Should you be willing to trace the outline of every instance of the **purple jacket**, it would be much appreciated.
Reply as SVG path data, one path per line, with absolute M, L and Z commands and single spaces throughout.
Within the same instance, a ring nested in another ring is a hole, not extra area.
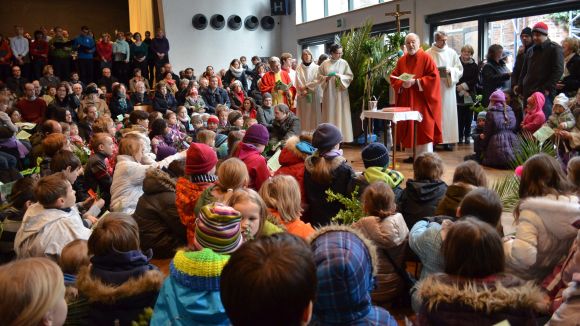
M 513 110 L 508 106 L 504 109 L 503 104 L 496 104 L 496 106 L 490 107 L 486 116 L 486 122 L 484 130 L 485 137 L 484 142 L 485 152 L 483 161 L 483 165 L 499 168 L 509 168 L 515 157 L 514 153 L 518 146 L 518 142 L 516 134 L 516 119 Z

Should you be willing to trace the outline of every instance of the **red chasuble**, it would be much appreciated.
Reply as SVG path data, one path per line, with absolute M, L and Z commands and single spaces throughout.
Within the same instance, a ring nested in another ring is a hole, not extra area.
M 406 54 L 399 59 L 395 68 L 392 73 L 392 76 L 399 76 L 404 73 L 414 74 L 418 82 L 410 88 L 402 88 L 403 81 L 390 77 L 391 84 L 395 92 L 395 99 L 396 106 L 403 107 L 411 107 L 412 110 L 421 112 L 423 119 L 418 125 L 417 136 L 417 144 L 420 145 L 432 142 L 435 144 L 442 142 L 442 129 L 441 131 L 442 120 L 440 90 L 440 78 L 437 66 L 431 57 L 420 48 L 414 56 Z M 413 121 L 403 121 L 398 123 L 397 128 L 397 141 L 402 142 L 404 147 L 409 148 L 413 147 Z M 420 83 L 422 91 L 420 89 L 418 83 Z
M 287 72 L 282 69 L 279 73 L 279 77 L 282 82 L 287 85 L 292 85 L 289 90 L 290 92 L 290 96 L 284 96 L 283 91 L 274 91 L 274 87 L 276 83 L 276 74 L 271 71 L 265 73 L 258 83 L 260 91 L 264 94 L 265 92 L 272 94 L 273 104 L 274 106 L 278 104 L 284 103 L 290 107 L 293 106 L 291 102 L 294 96 L 295 92 L 295 88 Z

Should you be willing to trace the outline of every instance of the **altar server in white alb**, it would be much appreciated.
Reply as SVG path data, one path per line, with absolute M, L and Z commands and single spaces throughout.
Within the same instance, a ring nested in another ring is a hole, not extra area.
M 342 47 L 338 44 L 333 44 L 330 48 L 331 57 L 327 60 L 323 62 L 319 68 L 319 81 L 323 92 L 322 107 L 322 121 L 330 123 L 334 125 L 340 129 L 343 136 L 343 142 L 353 142 L 353 136 L 350 105 L 349 101 L 348 88 L 353 78 L 353 74 L 349 66 L 348 62 L 341 58 L 343 53 Z
M 447 46 L 447 34 L 441 30 L 434 33 L 434 42 L 431 48 L 426 51 L 432 57 L 440 71 L 441 81 L 441 89 L 440 87 L 442 114 L 442 136 L 445 150 L 453 150 L 453 145 L 459 141 L 456 93 L 456 85 L 463 74 L 463 69 L 458 55 L 454 50 Z
M 302 61 L 296 70 L 296 78 L 295 83 L 297 90 L 297 98 L 296 102 L 297 110 L 297 115 L 301 121 L 302 130 L 307 131 L 313 131 L 322 122 L 321 109 L 321 100 L 322 96 L 320 87 L 318 83 L 318 71 L 319 67 L 315 62 L 314 64 L 312 54 L 309 49 L 302 50 Z

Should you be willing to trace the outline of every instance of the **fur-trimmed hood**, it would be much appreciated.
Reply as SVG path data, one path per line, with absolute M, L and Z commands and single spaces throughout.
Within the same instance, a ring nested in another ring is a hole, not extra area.
M 314 169 L 314 163 L 313 161 L 317 159 L 323 159 L 323 158 L 312 155 L 306 158 L 305 163 L 305 169 L 311 174 Z M 337 168 L 342 164 L 346 162 L 345 158 L 341 156 L 338 156 L 331 159 L 331 170 L 333 171 Z
M 145 294 L 159 291 L 163 283 L 165 277 L 161 271 L 157 270 L 150 270 L 135 278 L 132 278 L 118 286 L 109 285 L 90 274 L 90 266 L 81 269 L 77 278 L 77 286 L 80 292 L 91 302 L 96 302 L 106 304 L 114 304 L 118 301 Z
M 279 158 L 279 163 L 284 166 L 286 166 L 304 162 L 308 154 L 304 153 L 297 149 L 296 145 L 300 142 L 299 137 L 295 136 L 290 136 L 286 141 L 284 147 L 281 152 Z
M 438 304 L 455 304 L 468 307 L 485 314 L 492 314 L 511 309 L 518 310 L 537 309 L 543 301 L 543 292 L 532 282 L 526 282 L 512 275 L 496 275 L 483 280 L 471 280 L 454 277 L 446 274 L 432 274 L 417 284 L 417 293 L 426 307 L 430 311 L 437 310 Z
M 163 192 L 175 192 L 176 186 L 176 181 L 171 178 L 168 173 L 156 168 L 149 168 L 146 172 L 145 177 L 143 183 L 143 189 L 144 193 L 149 195 L 158 193 Z
M 314 307 L 314 315 L 316 320 L 324 324 L 349 323 L 366 318 L 372 312 L 377 308 L 372 306 L 370 293 L 374 287 L 374 276 L 378 272 L 376 247 L 358 231 L 349 226 L 329 225 L 318 230 L 309 238 L 317 269 L 318 284 L 317 295 Z

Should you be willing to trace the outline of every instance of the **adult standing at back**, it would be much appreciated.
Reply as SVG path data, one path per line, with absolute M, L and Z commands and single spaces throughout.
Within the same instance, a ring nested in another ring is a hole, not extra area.
M 511 74 L 502 56 L 503 48 L 500 44 L 493 44 L 488 48 L 488 52 L 486 57 L 487 61 L 483 67 L 481 72 L 483 85 L 482 98 L 482 103 L 486 108 L 489 104 L 489 99 L 492 93 L 497 90 L 508 90 L 510 87 L 510 80 Z
M 518 49 L 511 77 L 511 86 L 513 93 L 517 96 L 513 96 L 511 103 L 507 103 L 512 107 L 516 116 L 517 126 L 519 126 L 523 120 L 524 112 L 526 105 L 526 99 L 522 99 L 518 93 L 514 90 L 517 86 L 522 69 L 524 61 L 524 57 L 527 50 L 533 45 L 532 38 L 532 29 L 529 27 L 525 27 L 520 34 L 520 38 L 521 44 Z
M 478 81 L 479 69 L 477 62 L 473 59 L 474 50 L 471 45 L 466 44 L 461 49 L 460 61 L 463 67 L 463 74 L 456 87 L 457 101 L 457 109 L 459 129 L 459 144 L 464 140 L 464 144 L 469 144 L 471 136 L 471 124 L 474 118 L 474 115 L 471 107 L 476 95 L 476 85 Z
M 417 154 L 433 151 L 433 143 L 441 143 L 442 139 L 440 87 L 440 78 L 436 63 L 431 57 L 420 48 L 420 40 L 417 34 L 411 33 L 405 37 L 405 44 L 407 51 L 398 61 L 396 66 L 391 75 L 391 84 L 395 92 L 395 102 L 397 106 L 409 107 L 420 112 L 423 118 L 415 131 L 417 136 Z M 398 137 L 405 148 L 413 148 L 413 123 L 409 121 L 398 122 Z M 415 76 L 407 81 L 396 79 L 404 73 L 412 74 Z M 403 161 L 411 164 L 415 158 L 411 157 Z
M 170 48 L 169 43 L 162 29 L 158 29 L 156 33 L 156 37 L 151 40 L 150 48 L 153 56 L 153 60 L 155 68 L 155 77 L 157 81 L 162 80 L 161 72 L 161 68 L 164 64 L 169 62 L 168 52 Z M 152 78 L 151 80 L 152 84 L 153 82 Z
M 352 127 L 351 112 L 348 92 L 348 88 L 353 79 L 353 74 L 347 61 L 341 58 L 343 54 L 343 50 L 340 44 L 333 44 L 330 48 L 331 58 L 323 62 L 320 66 L 318 71 L 320 84 L 323 92 L 322 105 L 322 121 L 330 123 L 334 125 L 340 129 L 343 137 L 343 141 L 348 143 L 354 141 Z
M 434 34 L 435 43 L 433 43 L 432 47 L 426 51 L 434 60 L 439 70 L 441 81 L 440 87 L 442 118 L 442 142 L 446 150 L 453 150 L 453 145 L 459 141 L 458 132 L 457 99 L 456 101 L 455 86 L 463 74 L 463 67 L 456 52 L 451 48 L 447 46 L 448 35 L 443 31 L 436 31 Z
M 74 47 L 78 52 L 78 66 L 80 78 L 82 82 L 86 85 L 93 81 L 93 56 L 96 49 L 96 45 L 94 40 L 90 33 L 90 29 L 86 26 L 81 26 L 81 33 L 74 41 Z
M 313 60 L 312 54 L 309 49 L 302 50 L 302 61 L 296 70 L 296 84 L 297 94 L 296 99 L 297 115 L 301 122 L 302 130 L 308 131 L 312 131 L 322 122 L 321 111 L 321 91 L 317 81 L 318 77 L 318 71 L 319 67 Z
M 523 94 L 526 99 L 533 93 L 537 91 L 544 93 L 546 99 L 543 110 L 546 117 L 550 116 L 552 109 L 552 104 L 556 91 L 556 84 L 562 77 L 564 70 L 564 57 L 562 47 L 548 38 L 548 26 L 542 22 L 537 22 L 532 29 L 532 37 L 534 45 L 527 51 L 524 57 L 524 62 L 516 91 Z

